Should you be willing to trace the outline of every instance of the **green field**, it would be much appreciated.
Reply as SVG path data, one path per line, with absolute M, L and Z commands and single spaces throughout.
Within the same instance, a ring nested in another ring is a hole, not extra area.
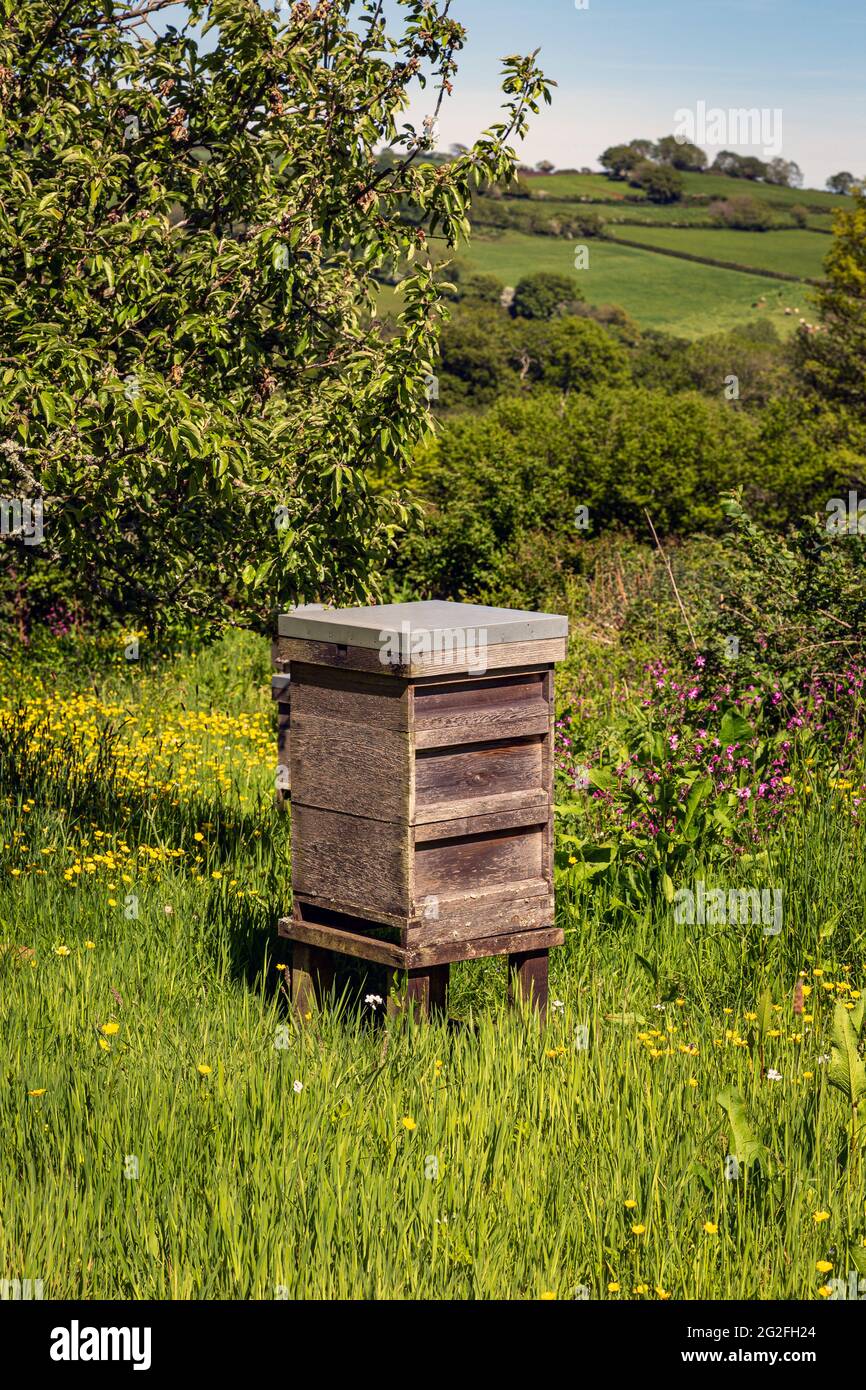
M 824 259 L 832 246 L 829 239 L 808 230 L 794 230 L 759 232 L 744 232 L 725 229 L 660 227 L 622 227 L 619 232 L 620 236 L 664 249 L 721 260 L 813 279 L 822 278 Z
M 851 198 L 821 190 L 787 188 L 714 174 L 684 173 L 683 178 L 685 196 L 724 198 L 746 194 L 777 208 L 787 208 L 793 205 L 828 208 L 851 206 Z M 625 181 L 610 180 L 603 174 L 580 175 L 555 174 L 524 176 L 519 183 L 533 195 L 542 190 L 553 198 L 585 198 L 617 201 L 635 197 L 643 199 L 643 191 L 632 187 Z
M 739 272 L 724 270 L 601 241 L 589 240 L 589 270 L 573 271 L 574 246 L 570 241 L 508 233 L 492 240 L 476 236 L 460 255 L 464 262 L 513 286 L 524 275 L 541 270 L 574 275 L 589 303 L 621 305 L 642 327 L 660 329 L 693 339 L 746 322 L 770 319 L 782 334 L 792 330 L 796 317 L 783 314 L 786 305 L 810 314 L 809 287 L 777 282 Z M 764 308 L 753 307 L 762 296 L 767 301 Z M 693 235 L 686 231 L 670 233 L 674 236 Z
M 788 836 L 774 848 L 773 875 L 784 892 L 786 929 L 777 940 L 743 929 L 697 931 L 676 925 L 666 904 L 590 888 L 565 868 L 557 899 L 567 945 L 553 954 L 550 1026 L 505 1011 L 503 963 L 490 960 L 456 967 L 451 1007 L 456 1024 L 418 1027 L 363 1002 L 367 992 L 388 993 L 379 975 L 345 979 L 346 1001 L 298 1024 L 282 993 L 287 955 L 273 928 L 289 904 L 290 827 L 271 807 L 273 744 L 265 642 L 232 638 L 201 658 L 175 660 L 150 673 L 124 671 L 120 645 L 112 675 L 60 650 L 45 671 L 8 672 L 0 709 L 0 1026 L 6 1082 L 0 1091 L 0 1263 L 13 1276 L 43 1280 L 45 1298 L 355 1299 L 819 1299 L 830 1269 L 845 1276 L 865 1237 L 862 1173 L 839 1165 L 848 1112 L 824 1065 L 836 1001 L 852 1002 L 863 985 L 864 845 L 843 796 L 810 772 Z M 726 1157 L 741 1146 L 717 1097 L 735 1086 L 766 1155 L 760 1178 L 731 1180 Z M 760 1063 L 753 1032 L 763 990 L 775 1001 Z M 800 971 L 809 994 L 807 1015 L 794 1016 L 789 996 Z M 711 878 L 719 870 L 696 859 L 687 872 Z

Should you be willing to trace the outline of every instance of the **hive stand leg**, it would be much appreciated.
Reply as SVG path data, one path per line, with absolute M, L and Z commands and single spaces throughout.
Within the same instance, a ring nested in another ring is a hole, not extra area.
M 548 997 L 548 978 L 549 950 L 540 950 L 508 954 L 508 994 L 509 1004 L 522 1003 L 532 1003 L 538 1012 L 542 1022 L 546 1016 Z
M 395 1006 L 393 999 L 389 996 L 389 1016 L 410 1011 L 417 1017 L 426 1019 L 433 1013 L 445 1014 L 447 1007 L 447 996 L 450 967 L 447 963 L 440 965 L 408 970 L 406 974 L 406 985 L 402 1006 Z
M 307 1014 L 312 1014 L 315 1004 L 321 1004 L 330 991 L 333 983 L 334 971 L 331 953 L 324 949 L 295 941 L 292 950 L 291 977 L 291 997 L 293 1007 L 301 1020 L 305 1020 Z

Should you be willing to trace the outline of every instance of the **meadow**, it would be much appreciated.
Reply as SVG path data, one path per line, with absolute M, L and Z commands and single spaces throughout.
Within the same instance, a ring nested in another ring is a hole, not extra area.
M 553 954 L 549 1024 L 505 1011 L 502 962 L 475 963 L 454 969 L 450 1025 L 384 1018 L 382 974 L 338 976 L 341 998 L 299 1028 L 286 1005 L 285 952 L 273 929 L 289 902 L 290 822 L 273 808 L 273 735 L 267 644 L 237 633 L 209 648 L 149 658 L 143 633 L 139 661 L 124 658 L 127 640 L 65 638 L 5 664 L 0 689 L 0 1012 L 6 1084 L 0 1092 L 0 1263 L 44 1284 L 45 1298 L 214 1298 L 823 1299 L 866 1260 L 864 1156 L 846 1129 L 852 1115 L 827 1066 L 840 1010 L 862 1027 L 866 901 L 861 803 L 864 772 L 789 753 L 783 824 L 761 840 L 765 879 L 784 891 L 784 931 L 772 937 L 757 926 L 678 924 L 667 894 L 642 891 L 638 860 L 611 874 L 602 802 L 582 803 L 574 766 L 601 737 L 614 743 L 635 692 L 626 680 L 589 689 L 579 648 L 561 677 L 558 907 L 567 945 Z M 745 883 L 754 872 L 741 857 L 734 866 L 709 835 L 689 841 L 677 882 Z M 603 844 L 595 858 L 577 846 L 590 832 Z
M 642 327 L 664 330 L 690 340 L 758 319 L 771 321 L 782 336 L 792 332 L 798 315 L 786 316 L 783 309 L 788 306 L 810 318 L 810 287 L 659 255 L 633 247 L 617 246 L 611 241 L 588 239 L 589 267 L 574 271 L 574 241 L 507 231 L 496 237 L 474 236 L 460 260 L 477 271 L 487 273 L 513 287 L 522 276 L 544 270 L 575 277 L 588 303 L 621 305 Z M 621 233 L 632 239 L 665 234 L 644 228 L 627 228 Z M 669 233 L 679 238 L 693 235 L 688 230 Z M 755 306 L 761 297 L 767 302 L 761 309 Z M 787 231 L 779 235 L 792 238 L 798 234 Z M 823 247 L 828 238 L 814 238 Z M 734 239 L 746 234 L 729 233 Z

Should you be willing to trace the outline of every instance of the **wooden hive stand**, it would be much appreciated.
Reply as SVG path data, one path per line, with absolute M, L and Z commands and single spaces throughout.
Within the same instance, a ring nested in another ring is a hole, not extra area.
M 423 1014 L 446 1007 L 450 963 L 500 954 L 508 956 L 509 998 L 531 999 L 543 1014 L 547 1004 L 548 950 L 565 939 L 554 923 L 552 824 L 554 663 L 566 655 L 567 619 L 556 615 L 435 601 L 341 610 L 303 607 L 281 617 L 274 661 L 291 682 L 291 726 L 281 730 L 281 752 L 289 744 L 293 909 L 277 928 L 292 944 L 292 1001 L 304 1015 L 332 982 L 332 951 L 376 962 L 406 976 L 406 999 Z

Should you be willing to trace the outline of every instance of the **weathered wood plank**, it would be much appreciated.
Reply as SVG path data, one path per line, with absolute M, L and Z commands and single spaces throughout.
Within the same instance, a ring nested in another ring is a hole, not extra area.
M 413 890 L 409 827 L 399 822 L 390 823 L 298 804 L 292 797 L 292 884 L 295 892 L 315 902 L 360 909 L 362 916 L 376 916 L 378 912 L 408 915 Z
M 281 937 L 309 946 L 391 966 L 401 970 L 407 968 L 409 963 L 406 948 L 377 938 L 326 925 L 299 921 L 294 918 L 282 918 L 279 924 L 279 933 Z
M 489 813 L 468 815 L 459 813 L 459 807 L 449 807 L 450 811 L 458 810 L 458 814 L 449 814 L 447 819 L 432 822 L 420 821 L 414 827 L 414 841 L 416 846 L 426 842 L 461 838 L 473 834 L 477 835 L 526 827 L 540 826 L 547 821 L 549 801 L 544 795 L 528 794 L 525 799 L 521 798 L 518 804 Z
M 384 822 L 409 820 L 409 799 L 412 780 L 412 758 L 408 732 L 323 718 L 302 712 L 294 701 L 292 715 L 292 758 L 291 775 L 292 803 Z M 371 825 L 367 833 L 376 833 Z
M 517 741 L 502 741 L 417 751 L 415 762 L 416 814 L 423 806 L 450 801 L 458 802 L 513 793 L 539 792 L 543 787 L 544 765 L 544 751 L 541 738 L 533 737 Z
M 415 900 L 433 895 L 448 895 L 468 886 L 481 888 L 507 884 L 517 881 L 542 877 L 543 830 L 540 825 L 417 843 L 415 853 Z
M 525 932 L 487 937 L 461 943 L 407 948 L 407 967 L 412 968 L 426 968 L 432 965 L 469 960 L 504 954 L 512 954 L 546 952 L 549 948 L 562 945 L 564 941 L 562 928 L 549 927 Z
M 350 724 L 372 726 L 406 732 L 409 728 L 410 708 L 410 683 L 383 676 L 294 663 L 292 683 L 295 709 L 299 715 L 310 715 L 326 720 L 337 720 Z
M 465 658 L 440 660 L 434 653 L 429 659 L 413 659 L 402 665 L 382 664 L 379 649 L 280 637 L 277 642 L 280 659 L 289 661 L 292 665 L 296 662 L 387 674 L 397 679 L 413 679 L 429 675 L 466 674 Z M 567 638 L 555 638 L 513 643 L 491 643 L 486 650 L 486 670 L 518 669 L 531 665 L 547 665 L 564 659 L 567 653 Z

